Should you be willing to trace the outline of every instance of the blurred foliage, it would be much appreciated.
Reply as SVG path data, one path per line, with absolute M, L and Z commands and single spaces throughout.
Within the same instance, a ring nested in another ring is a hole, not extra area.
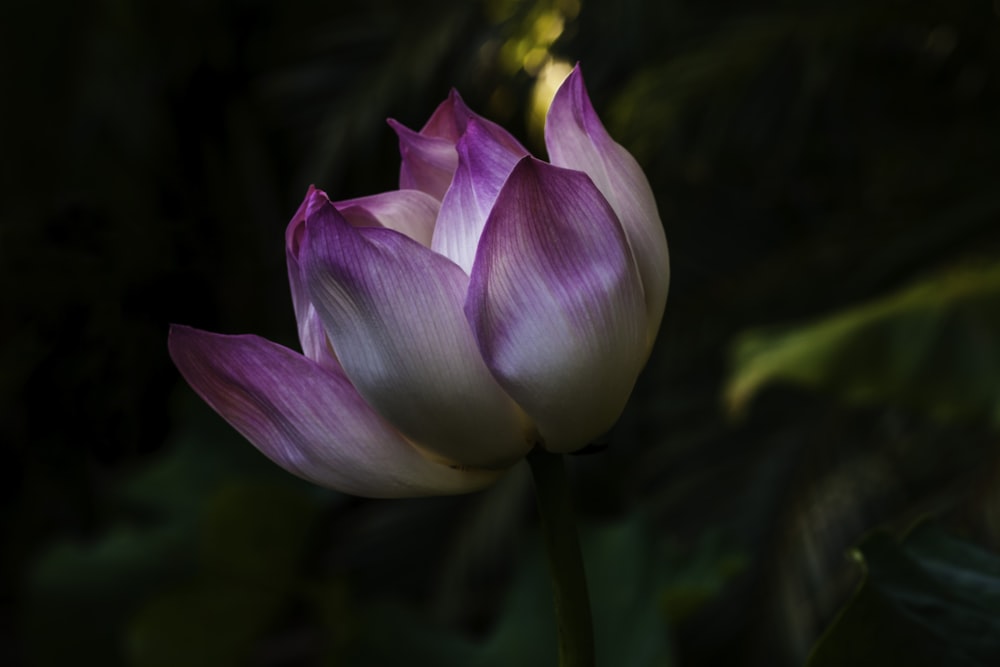
M 1000 427 L 1000 355 L 995 343 L 1000 339 L 1000 262 L 974 268 L 963 268 L 932 277 L 904 291 L 810 325 L 745 334 L 736 347 L 733 373 L 725 394 L 731 410 L 743 410 L 754 394 L 769 382 L 784 381 L 815 387 L 828 387 L 849 401 L 906 404 L 941 419 L 961 417 L 984 419 Z
M 994 551 L 1000 548 L 1000 459 L 997 444 L 997 262 L 1000 257 L 1000 38 L 996 5 L 970 0 L 782 1 L 478 0 L 341 2 L 226 0 L 179 3 L 91 0 L 86 2 L 6 3 L 0 9 L 0 84 L 0 274 L 4 280 L 0 439 L 8 459 L 0 471 L 0 619 L 0 664 L 82 664 L 536 664 L 552 651 L 547 583 L 538 558 L 529 488 L 519 469 L 481 495 L 401 502 L 364 501 L 308 488 L 275 469 L 194 399 L 166 358 L 165 332 L 171 320 L 223 332 L 254 332 L 291 345 L 295 336 L 282 251 L 283 228 L 310 182 L 343 199 L 395 187 L 399 155 L 386 116 L 418 128 L 453 85 L 474 109 L 503 124 L 542 154 L 538 110 L 567 64 L 581 61 L 593 102 L 612 133 L 643 162 L 659 203 L 672 253 L 672 291 L 658 345 L 606 452 L 571 459 L 606 664 L 799 665 L 858 584 L 858 570 L 843 556 L 876 526 L 899 529 L 930 513 L 952 533 Z M 946 655 L 969 638 L 951 616 L 968 610 L 964 575 L 983 571 L 952 538 L 913 534 L 898 545 L 879 538 L 861 544 L 869 574 L 858 595 L 882 601 L 860 613 L 913 624 Z M 886 579 L 902 561 L 923 569 L 936 548 L 947 552 L 927 578 Z M 813 658 L 828 652 L 857 610 L 855 597 Z M 877 655 L 878 637 L 849 635 L 862 654 Z M 726 387 L 741 405 L 744 418 L 732 421 L 725 410 Z M 996 623 L 995 604 L 977 600 L 985 624 Z M 944 614 L 912 613 L 913 594 Z
M 528 667 L 543 667 L 557 663 L 555 631 L 546 566 L 540 546 L 540 536 L 531 531 L 528 537 L 532 541 L 521 558 L 492 632 L 478 642 L 459 642 L 452 634 L 433 627 L 414 613 L 392 608 L 377 608 L 371 621 L 364 624 L 372 635 L 364 638 L 349 664 L 365 665 L 408 664 L 446 667 L 463 665 L 493 667 L 516 664 Z M 640 518 L 635 517 L 610 524 L 583 527 L 582 543 L 588 571 L 598 575 L 590 577 L 598 664 L 612 664 L 625 666 L 674 664 L 665 628 L 666 619 L 656 593 L 668 595 L 686 583 L 683 577 L 670 577 L 669 563 L 661 547 L 653 547 L 646 523 Z M 399 644 L 386 643 L 382 634 L 384 627 L 401 627 L 410 641 Z
M 808 667 L 855 665 L 861 667 L 891 664 L 904 664 L 916 666 L 949 665 L 987 666 L 1000 663 L 1000 557 L 952 536 L 932 524 L 921 524 L 899 544 L 883 532 L 871 535 L 861 544 L 858 556 L 866 571 L 865 579 L 849 604 L 817 645 L 808 662 Z
M 31 591 L 22 627 L 35 660 L 42 664 L 68 664 L 85 655 L 93 664 L 114 664 L 119 658 L 125 636 L 131 665 L 236 664 L 231 657 L 243 653 L 292 587 L 320 501 L 329 497 L 282 473 L 219 424 L 204 423 L 205 410 L 194 426 L 178 432 L 162 453 L 145 468 L 119 480 L 107 497 L 105 531 L 89 541 L 67 540 L 52 545 L 30 568 L 28 580 Z M 60 628 L 59 641 L 52 641 L 52 627 Z M 100 601 L 100 614 L 94 614 L 94 602 Z

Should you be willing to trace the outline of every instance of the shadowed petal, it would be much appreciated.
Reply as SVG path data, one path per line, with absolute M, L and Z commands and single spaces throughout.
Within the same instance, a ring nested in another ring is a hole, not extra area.
M 366 401 L 411 440 L 453 462 L 476 467 L 506 467 L 523 455 L 531 445 L 522 413 L 491 376 L 481 357 L 461 309 L 469 279 L 456 265 L 398 233 L 378 228 L 353 228 L 330 205 L 308 216 L 304 268 L 310 294 L 345 372 Z
M 577 65 L 558 90 L 547 115 L 545 130 L 546 145 L 552 164 L 581 171 L 589 175 L 615 211 L 624 229 L 637 263 L 642 281 L 647 318 L 647 345 L 651 348 L 663 316 L 669 281 L 669 259 L 665 235 L 650 186 L 639 165 L 629 152 L 611 138 L 600 121 L 588 97 L 580 69 Z
M 333 355 L 328 343 L 325 332 L 314 308 L 311 303 L 303 278 L 300 260 L 301 241 L 305 233 L 305 222 L 307 211 L 329 200 L 322 191 L 310 186 L 305 198 L 286 229 L 285 238 L 287 267 L 293 304 L 301 347 L 305 356 L 327 368 L 339 368 L 339 364 Z
M 432 196 L 418 190 L 396 190 L 369 196 L 335 202 L 334 205 L 351 225 L 358 227 L 384 227 L 402 233 L 425 246 L 429 247 L 440 206 L 440 202 Z
M 176 325 L 170 328 L 169 348 L 172 359 L 193 389 L 215 410 L 271 460 L 292 473 L 317 484 L 355 495 L 374 497 L 402 497 L 470 492 L 491 484 L 498 475 L 487 471 L 462 471 L 427 460 L 384 421 L 364 401 L 342 374 L 323 368 L 293 351 L 254 335 L 227 336 Z
M 490 127 L 477 119 L 470 119 L 464 134 L 458 143 L 458 166 L 451 186 L 444 198 L 431 245 L 433 250 L 451 259 L 468 274 L 471 270 L 480 236 L 488 215 L 504 182 L 518 160 L 528 153 L 518 144 L 512 145 Z
M 454 142 L 444 138 L 422 135 L 404 126 L 393 119 L 389 119 L 389 123 L 398 136 L 401 156 L 401 163 L 399 184 L 401 189 L 416 189 L 424 192 L 439 200 L 443 197 L 451 182 L 458 160 Z
M 455 146 L 464 129 L 468 118 L 472 113 L 464 103 L 459 94 L 453 89 L 446 100 L 437 107 L 428 121 L 418 133 L 391 119 L 387 121 L 397 134 L 401 153 L 400 188 L 420 190 L 441 201 L 450 184 L 457 165 Z
M 453 144 L 457 142 L 465 128 L 466 123 L 469 117 L 474 115 L 462 99 L 458 91 L 453 88 L 449 92 L 448 96 L 435 110 L 420 131 L 421 135 L 445 139 Z
M 485 360 L 501 384 L 536 423 L 547 450 L 561 452 L 577 450 L 611 427 L 623 409 L 645 358 L 645 312 L 639 278 L 628 244 L 613 210 L 587 176 L 527 157 L 521 160 L 507 179 L 484 229 L 473 269 L 465 310 Z

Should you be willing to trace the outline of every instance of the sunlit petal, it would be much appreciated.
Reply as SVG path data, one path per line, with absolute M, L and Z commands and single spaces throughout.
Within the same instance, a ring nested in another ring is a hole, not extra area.
M 588 174 L 610 203 L 622 224 L 637 262 L 642 281 L 647 319 L 647 348 L 651 346 L 662 319 L 669 282 L 669 259 L 665 235 L 649 183 L 633 156 L 610 137 L 597 115 L 589 99 L 578 65 L 558 90 L 548 113 L 545 130 L 546 145 L 552 164 L 581 171 Z
M 473 269 L 466 312 L 488 365 L 505 389 L 535 421 L 547 449 L 560 452 L 576 450 L 607 430 L 620 415 L 645 358 L 645 311 L 639 278 L 629 246 L 614 212 L 586 174 L 552 166 L 529 157 L 521 160 L 508 178 L 487 221 Z
M 330 206 L 320 208 L 307 219 L 308 238 L 304 264 L 310 294 L 346 374 L 368 403 L 413 441 L 451 461 L 475 467 L 505 467 L 524 454 L 530 446 L 523 414 L 498 385 L 485 366 L 461 309 L 469 279 L 454 263 L 396 232 L 378 228 L 353 228 Z

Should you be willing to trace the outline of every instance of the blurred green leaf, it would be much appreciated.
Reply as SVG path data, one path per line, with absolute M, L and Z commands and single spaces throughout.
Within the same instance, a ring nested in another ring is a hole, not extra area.
M 518 667 L 548 667 L 557 661 L 556 632 L 550 584 L 540 544 L 532 540 L 514 576 L 500 615 L 489 638 L 480 644 L 461 637 L 401 607 L 393 605 L 371 605 L 367 611 L 357 652 L 350 664 L 360 666 L 395 664 L 439 666 Z M 669 629 L 661 608 L 661 594 L 667 584 L 668 571 L 642 517 L 635 516 L 603 526 L 583 527 L 581 534 L 593 610 L 598 664 L 625 667 L 663 666 L 671 664 Z M 394 641 L 385 641 L 386 628 L 391 628 Z
M 884 533 L 874 534 L 861 545 L 859 556 L 867 571 L 866 577 L 855 595 L 814 648 L 807 667 L 850 665 L 861 667 L 901 664 L 923 667 L 948 665 L 978 667 L 1000 664 L 1000 558 L 968 542 L 952 537 L 934 524 L 926 523 L 916 527 L 900 545 Z
M 201 514 L 200 576 L 179 587 L 151 598 L 131 623 L 128 644 L 129 660 L 138 666 L 177 665 L 243 665 L 255 641 L 259 641 L 282 607 L 294 598 L 297 575 L 319 507 L 315 499 L 301 491 L 270 483 L 235 481 L 224 485 L 208 499 Z
M 733 411 L 742 411 L 761 388 L 775 382 L 786 382 L 830 390 L 851 403 L 897 402 L 928 411 L 936 418 L 969 417 L 990 418 L 1000 425 L 1000 279 L 1000 262 L 989 265 L 964 267 L 936 276 L 898 293 L 808 325 L 749 332 L 740 337 L 735 347 L 733 367 L 726 390 L 726 401 Z
M 481 650 L 474 642 L 433 622 L 424 615 L 398 603 L 381 601 L 368 604 L 362 612 L 357 626 L 359 632 L 344 664 L 354 667 L 380 667 L 384 665 L 404 664 L 413 667 L 472 667 L 484 664 L 481 660 Z
M 667 560 L 669 564 L 669 582 L 663 593 L 661 600 L 665 614 L 671 622 L 680 622 L 696 613 L 720 594 L 727 583 L 747 567 L 747 557 L 724 544 L 720 532 L 710 531 L 703 535 L 692 551 L 685 553 L 673 546 L 667 550 Z
M 741 94 L 753 77 L 758 76 L 762 67 L 790 37 L 803 30 L 802 21 L 786 17 L 769 17 L 768 20 L 743 21 L 720 29 L 709 42 L 679 53 L 665 62 L 640 68 L 632 75 L 610 110 L 609 119 L 614 135 L 624 142 L 641 163 L 645 163 L 652 159 L 658 146 L 662 146 L 681 124 L 683 114 L 689 112 L 700 99 L 714 94 L 735 97 Z M 715 118 L 715 129 L 724 134 L 728 119 Z M 729 109 L 739 108 L 730 102 Z M 714 137 L 713 141 L 718 143 L 721 137 Z
M 294 575 L 306 549 L 309 533 L 317 514 L 318 505 L 302 493 L 275 485 L 243 482 L 234 482 L 223 487 L 211 498 L 205 510 L 202 526 L 201 551 L 202 564 L 207 572 L 278 588 L 286 586 Z
M 272 621 L 281 604 L 281 596 L 271 591 L 216 579 L 199 579 L 160 596 L 145 607 L 132 622 L 127 643 L 128 663 L 139 667 L 173 667 L 180 665 L 195 667 L 222 667 L 246 664 L 253 642 Z
M 206 408 L 200 406 L 184 415 L 185 425 L 159 458 L 127 478 L 110 493 L 110 525 L 89 540 L 64 539 L 39 554 L 26 579 L 23 630 L 35 665 L 70 665 L 83 654 L 95 664 L 115 664 L 120 658 L 125 628 L 137 611 L 162 602 L 156 596 L 165 588 L 194 577 L 200 571 L 225 572 L 228 578 L 256 579 L 273 587 L 285 585 L 300 555 L 319 501 L 334 496 L 312 489 L 278 469 L 212 415 Z M 52 633 L 58 629 L 61 641 L 51 642 Z M 99 600 L 100 614 L 93 613 Z
M 662 610 L 662 593 L 668 586 L 669 569 L 642 513 L 633 513 L 627 519 L 586 531 L 582 535 L 589 583 L 592 597 L 598 664 L 627 667 L 664 666 L 672 663 L 667 619 Z
M 672 663 L 668 623 L 661 609 L 661 595 L 668 584 L 669 570 L 642 514 L 634 514 L 621 520 L 601 525 L 583 525 L 580 530 L 592 606 L 597 664 L 627 667 L 664 666 Z M 552 607 L 552 596 L 546 566 L 540 546 L 534 546 L 513 583 L 504 612 L 484 652 L 490 659 L 480 664 L 491 666 L 516 665 L 523 667 L 546 667 L 556 663 L 556 629 Z
M 66 541 L 58 543 L 41 555 L 27 577 L 23 625 L 25 643 L 30 647 L 33 664 L 54 666 L 72 664 L 85 655 L 89 664 L 115 664 L 119 658 L 119 633 L 131 613 L 158 582 L 179 578 L 193 571 L 194 535 L 179 524 L 166 524 L 151 529 L 119 524 L 93 543 Z M 56 633 L 59 641 L 52 641 Z

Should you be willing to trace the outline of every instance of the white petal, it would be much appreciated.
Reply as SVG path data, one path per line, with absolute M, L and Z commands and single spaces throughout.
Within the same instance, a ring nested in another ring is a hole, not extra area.
M 435 223 L 440 207 L 440 202 L 432 196 L 418 190 L 395 190 L 374 195 L 335 202 L 334 205 L 349 223 L 356 227 L 382 227 L 400 232 L 425 246 L 430 246 Z
M 454 261 L 468 274 L 471 270 L 481 232 L 498 193 L 517 161 L 528 153 L 518 145 L 514 146 L 502 135 L 497 135 L 496 128 L 471 118 L 458 145 L 458 165 L 452 184 L 444 198 L 432 241 L 431 248 Z
M 310 294 L 340 362 L 354 386 L 377 411 L 413 441 L 455 463 L 476 467 L 506 467 L 524 455 L 533 443 L 522 412 L 502 390 L 485 366 L 461 309 L 469 279 L 455 264 L 404 236 L 386 229 L 351 227 L 331 205 L 318 210 L 308 218 L 304 268 Z
M 503 387 L 535 421 L 546 449 L 563 453 L 583 447 L 612 426 L 623 409 L 645 359 L 645 312 L 640 281 L 628 243 L 611 207 L 586 175 L 526 157 L 515 167 L 499 195 L 483 232 L 470 283 L 466 314 L 474 330 L 484 358 Z

